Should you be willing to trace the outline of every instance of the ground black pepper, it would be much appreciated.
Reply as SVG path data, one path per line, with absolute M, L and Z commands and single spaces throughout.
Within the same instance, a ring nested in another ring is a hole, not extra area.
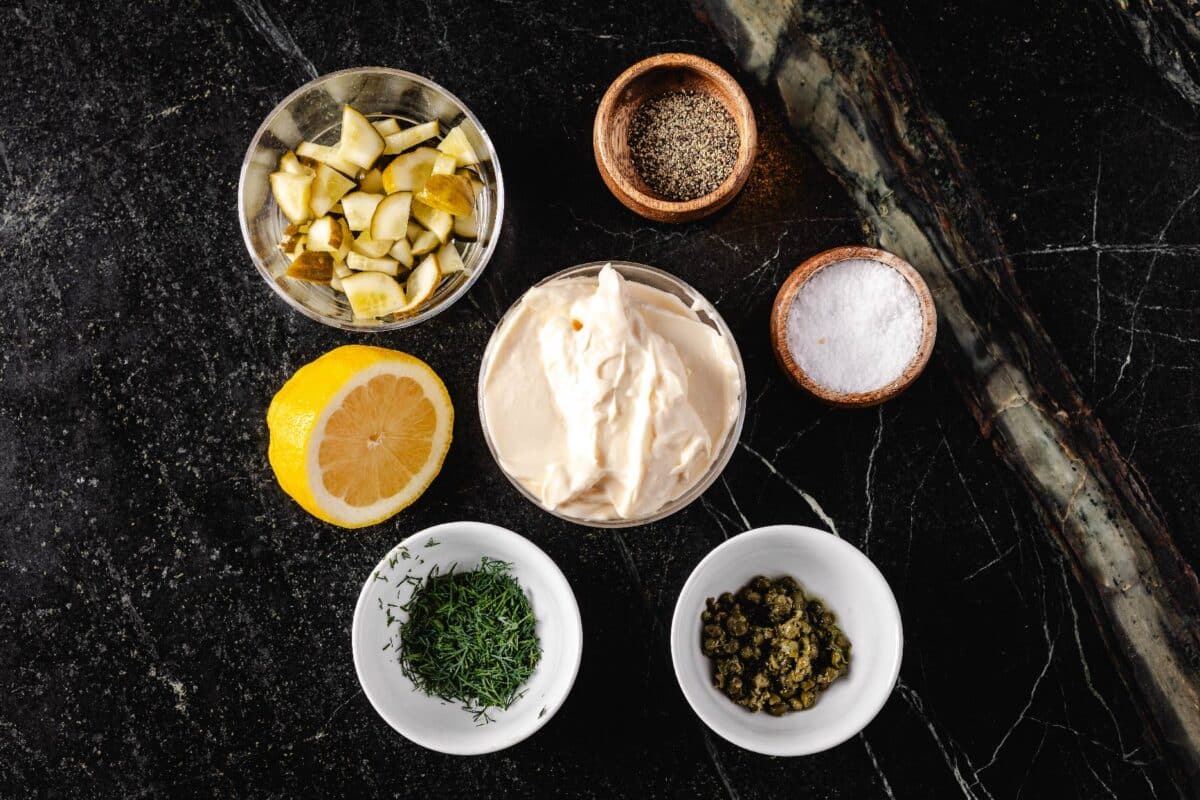
M 722 103 L 710 95 L 694 91 L 675 91 L 650 99 L 639 107 L 630 125 L 628 140 L 634 166 L 648 186 L 655 192 L 670 200 L 683 201 L 698 198 L 716 189 L 731 172 L 736 162 L 740 140 L 735 122 Z

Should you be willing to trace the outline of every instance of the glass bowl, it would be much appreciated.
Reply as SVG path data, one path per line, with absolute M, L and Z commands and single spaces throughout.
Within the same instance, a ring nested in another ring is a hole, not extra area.
M 594 520 L 576 517 L 547 507 L 504 468 L 492 437 L 484 409 L 483 394 L 487 370 L 498 341 L 496 333 L 519 307 L 524 297 L 518 299 L 497 324 L 483 356 L 478 380 L 477 401 L 484 438 L 491 453 L 502 473 L 526 499 L 554 516 L 580 525 L 598 528 L 623 528 L 643 525 L 665 518 L 691 504 L 717 479 L 729 461 L 739 441 L 747 408 L 746 377 L 741 354 L 731 331 L 713 305 L 695 289 L 679 278 L 662 270 L 637 263 L 613 260 L 584 263 L 561 271 L 540 280 L 533 288 L 564 278 L 596 277 L 603 267 L 609 264 L 628 281 L 640 283 L 675 296 L 695 311 L 702 322 L 715 330 L 727 343 L 736 363 L 740 386 L 737 417 L 717 451 L 715 459 L 703 476 L 685 492 L 653 513 L 641 517 L 609 520 Z
M 378 331 L 398 329 L 418 324 L 442 312 L 465 294 L 481 274 L 495 251 L 503 218 L 504 194 L 501 170 L 493 144 L 475 116 L 458 98 L 429 79 L 401 70 L 382 67 L 362 67 L 327 74 L 300 87 L 276 106 L 254 135 L 242 165 L 238 191 L 239 218 L 244 242 L 259 272 L 270 287 L 292 307 L 318 322 L 350 331 Z M 278 246 L 287 223 L 272 197 L 268 180 L 283 153 L 306 140 L 326 145 L 335 144 L 339 138 L 342 105 L 349 104 L 371 119 L 394 117 L 405 125 L 438 119 L 444 132 L 459 124 L 481 160 L 477 170 L 484 187 L 479 206 L 479 237 L 460 251 L 467 270 L 444 281 L 417 314 L 394 315 L 378 320 L 355 320 L 347 298 L 329 287 L 285 277 L 288 261 Z

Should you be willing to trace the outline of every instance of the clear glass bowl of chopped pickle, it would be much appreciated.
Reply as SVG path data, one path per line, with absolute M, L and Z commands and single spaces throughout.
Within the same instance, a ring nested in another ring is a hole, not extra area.
M 362 67 L 326 74 L 297 89 L 271 111 L 252 139 L 243 162 L 238 189 L 239 220 L 245 244 L 256 267 L 269 286 L 292 307 L 313 320 L 346 330 L 363 331 L 393 330 L 418 324 L 444 311 L 466 293 L 483 272 L 495 251 L 503 219 L 504 191 L 502 174 L 496 151 L 485 129 L 461 100 L 436 83 L 413 73 L 384 67 Z M 416 308 L 371 319 L 356 317 L 347 296 L 328 285 L 287 276 L 290 260 L 280 244 L 288 239 L 289 222 L 274 199 L 270 181 L 284 154 L 305 142 L 327 147 L 338 145 L 344 106 L 352 106 L 374 123 L 392 119 L 403 129 L 437 120 L 440 133 L 426 144 L 432 145 L 458 126 L 479 160 L 470 168 L 479 185 L 471 228 L 463 237 L 456 232 L 451 241 L 462 261 L 462 269 L 441 275 L 431 295 Z

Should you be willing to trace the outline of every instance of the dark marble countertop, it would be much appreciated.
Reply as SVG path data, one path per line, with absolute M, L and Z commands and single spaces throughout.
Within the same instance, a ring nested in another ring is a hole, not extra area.
M 499 1 L 302 3 L 289 0 L 80 6 L 18 1 L 0 10 L 10 74 L 0 90 L 0 270 L 7 288 L 0 315 L 0 796 L 772 797 L 1165 798 L 1175 794 L 1065 564 L 1016 479 L 981 434 L 938 360 L 903 397 L 860 413 L 826 410 L 792 391 L 770 356 L 766 321 L 775 291 L 792 267 L 822 248 L 863 242 L 864 230 L 846 193 L 786 128 L 778 102 L 745 80 L 760 121 L 760 155 L 746 189 L 727 210 L 701 223 L 667 227 L 635 218 L 607 192 L 592 163 L 591 118 L 607 83 L 633 60 L 670 49 L 698 53 L 735 69 L 732 54 L 687 4 L 524 3 Z M 1200 270 L 1200 119 L 1152 72 L 1101 12 L 1099 3 L 928 4 L 881 0 L 876 11 L 959 144 L 1001 226 L 1023 289 L 1096 412 L 1152 488 L 1181 551 L 1200 562 Z M 745 357 L 751 403 L 740 445 L 723 477 L 691 508 L 657 524 L 618 533 L 580 529 L 537 511 L 502 479 L 482 439 L 474 397 L 479 358 L 497 318 L 534 280 L 568 265 L 611 256 L 674 270 L 713 300 L 732 327 Z M 317 74 L 368 63 L 397 66 L 429 76 L 463 97 L 493 135 L 509 185 L 503 239 L 493 263 L 465 299 L 432 323 L 396 333 L 359 337 L 321 326 L 295 313 L 264 286 L 241 244 L 234 196 L 249 136 L 278 99 Z M 734 532 L 780 521 L 829 527 L 870 555 L 893 585 L 907 634 L 900 684 L 865 733 L 819 756 L 783 760 L 746 753 L 707 731 L 683 701 L 671 669 L 666 637 L 676 594 L 699 558 Z M 553 557 L 573 584 L 585 623 L 585 658 L 570 700 L 537 736 L 498 754 L 466 759 L 427 752 L 390 731 L 361 694 L 349 652 L 349 620 L 362 580 L 384 552 L 412 531 L 450 519 L 479 519 L 521 531 Z M 299 365 L 350 341 L 412 351 L 441 373 L 457 406 L 456 438 L 443 471 L 420 502 L 389 523 L 351 533 L 311 519 L 276 486 L 266 460 L 265 405 Z

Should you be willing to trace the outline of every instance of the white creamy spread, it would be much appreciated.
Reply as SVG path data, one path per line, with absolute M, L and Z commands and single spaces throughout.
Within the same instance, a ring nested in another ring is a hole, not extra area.
M 651 515 L 695 485 L 708 470 L 739 414 L 741 387 L 738 367 L 728 342 L 674 295 L 625 279 L 608 265 L 596 277 L 564 278 L 529 290 L 518 307 L 502 323 L 481 384 L 483 414 L 502 467 L 547 507 L 576 518 L 598 521 Z

